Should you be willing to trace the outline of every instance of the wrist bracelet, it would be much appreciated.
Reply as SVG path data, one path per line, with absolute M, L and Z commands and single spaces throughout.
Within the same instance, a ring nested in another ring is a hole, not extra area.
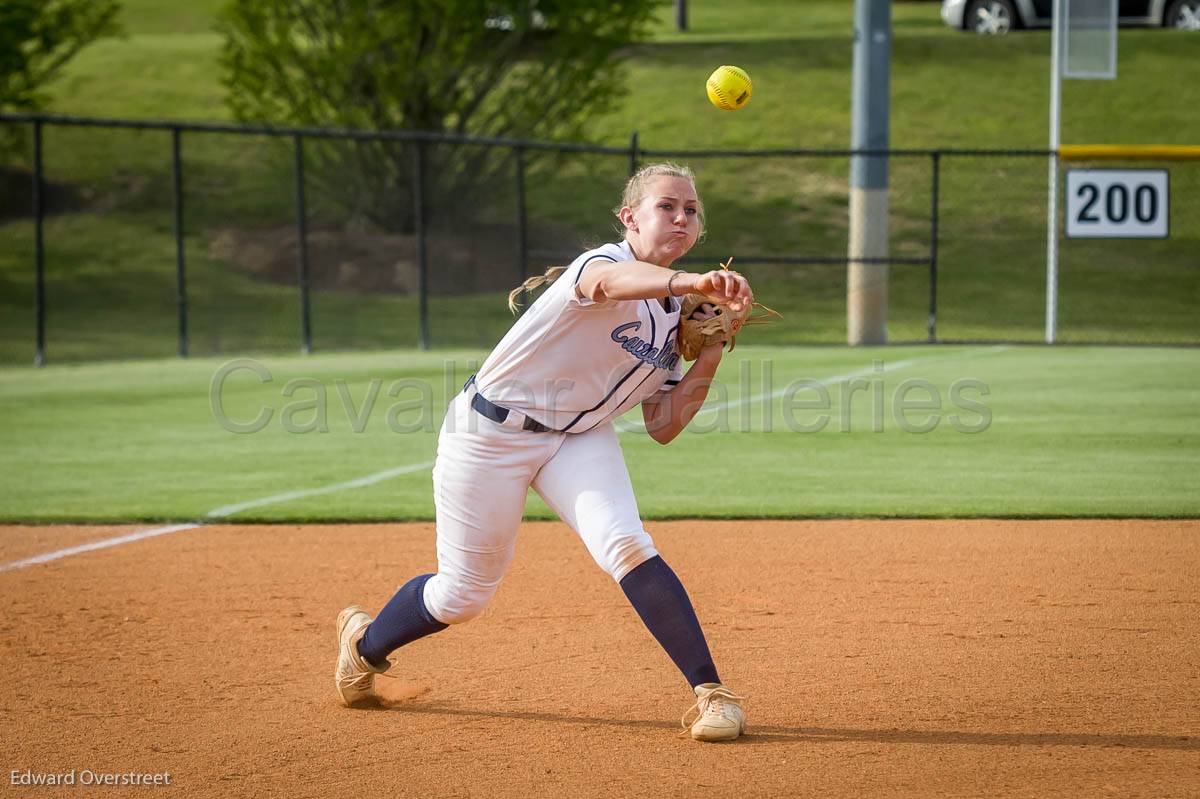
M 673 291 L 673 283 L 676 278 L 685 273 L 681 271 L 675 271 L 668 280 L 667 287 L 669 296 L 675 297 L 679 296 Z

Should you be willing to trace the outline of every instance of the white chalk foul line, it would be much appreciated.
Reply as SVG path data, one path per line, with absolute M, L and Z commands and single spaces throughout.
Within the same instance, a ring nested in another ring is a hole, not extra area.
M 878 370 L 874 365 L 849 372 L 815 379 L 807 382 L 806 385 L 819 385 L 826 386 L 838 382 L 896 371 L 916 364 L 934 361 L 950 360 L 967 355 L 991 354 L 1009 349 L 1009 345 L 998 345 L 979 351 L 958 352 L 920 357 L 891 362 L 883 362 Z M 733 402 L 719 402 L 703 407 L 696 415 L 696 419 L 705 414 L 716 414 L 722 407 L 731 408 L 747 405 L 767 399 L 781 398 L 793 389 L 789 386 L 766 394 L 753 395 Z
M 782 397 L 793 389 L 787 387 L 765 394 L 755 394 L 735 400 L 713 401 L 706 402 L 693 418 L 693 422 L 704 423 L 710 415 L 714 416 L 722 410 L 730 410 L 768 399 L 774 399 Z M 881 369 L 876 369 L 872 366 L 840 374 L 806 380 L 804 386 L 822 385 L 827 386 L 837 382 L 894 371 L 927 359 L 908 359 L 887 364 Z M 645 432 L 644 422 L 632 418 L 621 432 Z
M 807 380 L 805 386 L 819 385 L 826 386 L 838 382 L 896 371 L 916 364 L 934 361 L 949 360 L 967 355 L 978 355 L 998 353 L 1010 349 L 1010 345 L 997 345 L 982 349 L 913 358 L 883 364 L 882 368 L 876 369 L 874 365 L 845 373 Z M 792 390 L 791 385 L 766 394 L 756 394 L 733 401 L 709 401 L 697 412 L 692 421 L 704 422 L 701 417 L 711 414 L 715 415 L 723 409 L 731 409 L 770 399 L 781 398 Z M 646 432 L 642 420 L 621 418 L 617 421 L 619 433 Z
M 287 502 L 302 498 L 333 493 L 344 490 L 369 486 L 399 476 L 431 468 L 434 462 L 428 461 L 382 471 L 360 478 L 344 482 L 316 488 L 288 492 L 248 501 L 219 507 L 204 514 L 208 518 L 224 518 L 249 509 Z
M 399 476 L 431 468 L 434 462 L 428 461 L 390 469 L 352 480 L 315 488 L 288 492 L 248 501 L 219 507 L 205 514 L 205 518 L 213 520 L 222 519 L 248 509 L 283 503 L 302 498 L 368 486 Z M 153 528 L 58 550 L 0 565 L 0 573 L 45 563 L 63 558 L 147 539 L 202 527 L 206 522 L 200 521 Z
M 186 523 L 150 529 L 67 548 L 0 565 L 0 572 L 9 571 L 44 563 L 74 555 L 117 546 L 123 544 L 196 528 L 202 525 L 199 523 Z

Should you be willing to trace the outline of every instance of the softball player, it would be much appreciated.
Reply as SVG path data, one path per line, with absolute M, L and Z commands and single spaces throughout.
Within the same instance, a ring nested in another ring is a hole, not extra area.
M 690 169 L 667 163 L 644 167 L 628 181 L 617 215 L 625 230 L 624 240 L 583 253 L 570 264 L 529 280 L 509 296 L 510 307 L 521 292 L 550 285 L 512 327 L 449 407 L 441 430 L 434 472 L 438 572 L 415 577 L 399 589 L 374 620 L 357 605 L 339 613 L 336 688 L 346 706 L 372 697 L 375 676 L 390 668 L 389 653 L 422 637 L 477 617 L 493 597 L 514 553 L 516 535 L 530 486 L 580 535 L 595 561 L 619 584 L 643 622 L 693 688 L 696 700 L 683 719 L 694 740 L 732 740 L 744 731 L 745 717 L 740 698 L 721 683 L 695 612 L 679 579 L 658 553 L 643 526 L 612 420 L 640 403 L 648 434 L 665 445 L 681 432 L 699 408 L 723 353 L 719 344 L 704 349 L 685 375 L 675 345 L 681 295 L 698 291 L 737 309 L 754 301 L 744 276 L 720 270 L 697 275 L 669 268 L 695 244 L 702 229 L 702 207 Z

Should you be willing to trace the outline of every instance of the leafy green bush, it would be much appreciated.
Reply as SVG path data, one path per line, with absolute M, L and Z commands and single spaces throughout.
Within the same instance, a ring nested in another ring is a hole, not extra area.
M 652 0 L 525 0 L 383 0 L 367 4 L 345 0 L 231 0 L 218 25 L 225 38 L 221 64 L 232 111 L 238 120 L 347 128 L 374 131 L 402 129 L 447 133 L 538 138 L 578 138 L 587 133 L 586 122 L 611 107 L 620 90 L 618 50 L 644 35 L 656 5 Z M 358 141 L 350 146 L 312 147 L 313 179 L 327 196 L 336 198 L 351 216 L 390 230 L 405 229 L 411 221 L 412 150 L 395 142 Z M 480 191 L 509 156 L 486 148 L 458 148 L 437 165 L 437 190 L 446 196 Z

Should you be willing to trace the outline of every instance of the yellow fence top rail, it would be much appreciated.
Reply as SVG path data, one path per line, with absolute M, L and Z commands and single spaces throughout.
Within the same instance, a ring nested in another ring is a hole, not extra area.
M 1059 159 L 1069 161 L 1112 160 L 1200 160 L 1200 145 L 1061 145 L 1058 150 Z

